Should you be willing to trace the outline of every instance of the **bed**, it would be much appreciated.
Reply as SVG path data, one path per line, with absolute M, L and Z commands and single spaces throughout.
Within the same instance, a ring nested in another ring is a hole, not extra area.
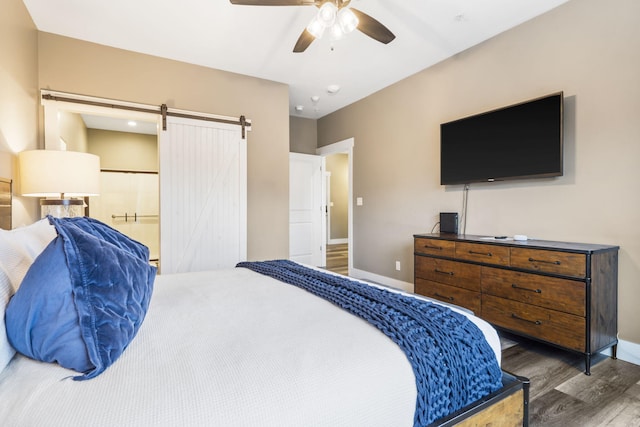
M 0 424 L 15 426 L 176 426 L 351 426 L 472 425 L 527 425 L 527 380 L 499 371 L 499 386 L 457 409 L 432 420 L 416 414 L 422 387 L 405 350 L 385 333 L 341 303 L 317 296 L 322 292 L 293 285 L 259 270 L 282 264 L 309 277 L 321 275 L 376 294 L 381 292 L 394 298 L 415 298 L 391 289 L 345 278 L 287 261 L 252 263 L 225 270 L 156 276 L 153 268 L 134 280 L 152 285 L 146 297 L 134 286 L 130 294 L 144 310 L 131 316 L 136 330 L 128 330 L 126 343 L 98 349 L 98 361 L 89 368 L 69 369 L 50 361 L 39 361 L 19 353 L 0 353 Z M 16 322 L 11 307 L 32 284 L 48 282 L 61 268 L 34 273 L 60 237 L 71 232 L 45 219 L 26 227 L 0 233 L 0 256 L 6 281 L 12 288 L 0 295 L 6 303 L 7 340 L 14 323 L 33 323 L 41 311 Z M 479 330 L 497 364 L 500 360 L 500 345 L 496 331 L 482 320 L 456 307 L 437 307 L 438 313 L 452 313 Z M 103 260 L 116 255 L 99 255 L 85 264 L 101 265 Z M 121 239 L 99 229 L 99 240 Z M 437 387 L 427 400 L 435 404 L 440 392 Z M 118 259 L 123 274 L 130 274 L 124 260 Z M 29 346 L 45 338 L 29 336 Z M 128 295 L 124 310 L 130 310 L 132 298 Z M 70 276 L 83 269 L 69 266 Z M 87 226 L 93 234 L 99 225 L 91 223 Z M 11 298 L 16 282 L 20 280 L 18 292 Z M 82 250 L 84 243 L 76 243 L 75 250 Z M 120 310 L 107 303 L 108 311 Z M 82 326 L 83 314 L 78 314 Z

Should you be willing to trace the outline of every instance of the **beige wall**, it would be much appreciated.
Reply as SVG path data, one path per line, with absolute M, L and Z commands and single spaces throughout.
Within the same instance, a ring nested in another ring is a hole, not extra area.
M 156 105 L 166 103 L 169 107 L 236 117 L 243 115 L 252 120 L 252 130 L 248 136 L 248 258 L 253 259 L 288 257 L 288 168 L 289 134 L 288 87 L 283 84 L 112 48 L 46 33 L 39 33 L 39 83 L 41 88 L 86 95 Z
M 37 149 L 38 96 L 37 63 L 37 31 L 22 1 L 18 0 L 3 0 L 0 15 L 0 176 L 14 179 L 13 224 L 14 227 L 28 224 L 39 218 L 39 207 L 36 199 L 17 196 L 20 190 L 17 178 L 18 173 L 15 160 L 15 154 L 26 149 Z
M 441 211 L 462 211 L 462 186 L 439 186 L 439 123 L 561 90 L 565 93 L 565 174 L 561 178 L 472 185 L 469 193 L 467 230 L 468 234 L 497 235 L 523 234 L 545 239 L 620 245 L 619 268 L 619 330 L 621 339 L 640 343 L 640 229 L 638 222 L 640 207 L 640 167 L 640 27 L 637 23 L 640 7 L 638 0 L 573 0 L 550 12 L 400 82 L 318 121 L 319 146 L 354 137 L 354 197 L 363 197 L 364 205 L 354 207 L 354 267 L 412 283 L 412 234 L 431 231 Z M 402 260 L 403 271 L 394 271 L 394 260 Z
M 290 116 L 290 150 L 291 152 L 315 155 L 317 146 L 317 120 Z
M 157 135 L 153 135 L 95 129 L 88 129 L 87 133 L 88 137 L 88 152 L 99 156 L 101 169 L 117 170 L 124 171 L 158 171 L 158 144 Z
M 330 180 L 330 201 L 332 205 L 329 208 L 331 213 L 331 217 L 329 235 L 329 239 L 348 239 L 348 233 L 348 154 L 338 153 L 326 156 L 325 161 L 327 171 L 331 173 Z

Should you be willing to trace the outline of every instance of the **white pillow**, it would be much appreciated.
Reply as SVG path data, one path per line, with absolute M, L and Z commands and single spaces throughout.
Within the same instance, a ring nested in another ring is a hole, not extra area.
M 0 372 L 8 363 L 16 352 L 7 341 L 5 323 L 5 309 L 11 297 L 18 288 L 34 260 L 56 236 L 55 227 L 45 218 L 30 225 L 12 230 L 0 230 Z

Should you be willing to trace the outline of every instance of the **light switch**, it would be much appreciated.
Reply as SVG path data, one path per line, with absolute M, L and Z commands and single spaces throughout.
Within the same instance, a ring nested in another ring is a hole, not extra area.
M 357 197 L 356 201 L 356 205 L 358 206 L 362 206 L 363 204 L 363 198 L 361 197 Z

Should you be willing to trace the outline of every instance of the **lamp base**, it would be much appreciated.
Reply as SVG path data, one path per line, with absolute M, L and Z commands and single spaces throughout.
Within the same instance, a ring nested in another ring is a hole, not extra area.
M 59 218 L 66 217 L 80 217 L 85 215 L 85 205 L 84 200 L 80 199 L 41 199 L 40 203 L 41 207 L 41 219 L 49 215 Z

